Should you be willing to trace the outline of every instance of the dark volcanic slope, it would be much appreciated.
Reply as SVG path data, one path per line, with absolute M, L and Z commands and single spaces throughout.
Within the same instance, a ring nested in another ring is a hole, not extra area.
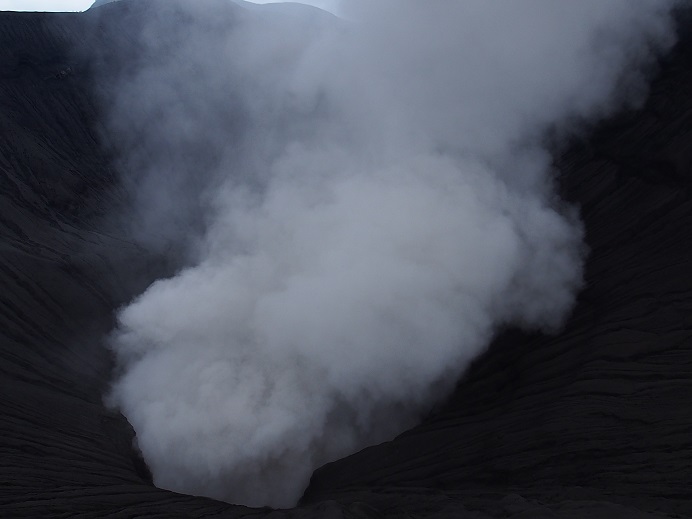
M 304 507 L 275 516 L 316 517 L 678 517 L 692 514 L 692 239 L 692 42 L 686 39 L 666 62 L 645 110 L 618 119 L 561 160 L 566 195 L 581 204 L 591 253 L 587 268 L 587 287 L 566 330 L 555 338 L 507 334 L 476 362 L 448 404 L 415 429 L 395 440 L 319 469 L 306 494 Z M 118 201 L 110 160 L 101 143 L 90 69 L 77 51 L 93 45 L 91 15 L 0 14 L 0 513 L 1 517 L 220 517 L 267 516 L 271 510 L 253 510 L 155 489 L 130 447 L 132 433 L 124 418 L 105 409 L 100 400 L 111 369 L 110 357 L 100 339 L 111 325 L 112 310 L 131 296 L 157 273 L 154 259 L 119 237 L 116 229 L 104 234 L 99 214 Z
M 307 495 L 311 499 L 332 496 L 346 501 L 368 493 L 370 502 L 391 510 L 411 507 L 422 511 L 431 506 L 492 510 L 488 502 L 498 500 L 495 511 L 534 510 L 520 517 L 551 517 L 546 508 L 560 513 L 585 508 L 574 517 L 587 517 L 587 510 L 598 509 L 607 518 L 612 503 L 613 514 L 620 507 L 692 515 L 692 215 L 692 48 L 689 35 L 667 61 L 643 111 L 618 118 L 560 161 L 566 195 L 581 205 L 590 251 L 586 275 L 587 286 L 565 331 L 553 338 L 509 335 L 498 341 L 468 374 L 447 406 L 441 412 L 391 443 L 372 448 L 318 470 Z M 405 505 L 398 500 L 404 494 L 410 495 Z M 633 510 L 622 516 L 635 517 Z
M 110 357 L 99 341 L 111 325 L 112 310 L 144 286 L 148 268 L 141 251 L 117 237 L 96 232 L 99 211 L 114 204 L 113 180 L 106 156 L 99 146 L 95 107 L 84 62 L 75 61 L 74 52 L 83 43 L 86 28 L 77 15 L 0 13 L 0 263 L 0 507 L 0 517 L 60 517 L 80 513 L 94 517 L 173 516 L 177 514 L 210 515 L 229 509 L 228 505 L 160 491 L 146 482 L 146 470 L 132 457 L 130 425 L 120 416 L 104 410 L 101 397 L 110 373 Z

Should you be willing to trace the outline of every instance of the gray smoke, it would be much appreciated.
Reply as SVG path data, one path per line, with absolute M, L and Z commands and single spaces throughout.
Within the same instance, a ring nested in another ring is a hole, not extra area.
M 642 99 L 647 86 L 642 71 L 673 43 L 670 15 L 673 0 L 463 0 L 353 0 L 340 5 L 345 22 L 319 10 L 299 5 L 250 6 L 205 0 L 162 4 L 143 32 L 139 62 L 122 76 L 112 110 L 113 128 L 123 136 L 126 169 L 134 172 L 136 237 L 159 249 L 184 243 L 189 265 L 172 278 L 159 280 L 121 312 L 112 343 L 123 369 L 109 396 L 135 427 L 138 443 L 159 487 L 251 505 L 293 506 L 315 467 L 400 433 L 449 390 L 471 360 L 485 349 L 498 327 L 512 325 L 554 332 L 569 312 L 581 282 L 582 232 L 576 211 L 556 199 L 546 135 L 567 136 L 586 124 Z

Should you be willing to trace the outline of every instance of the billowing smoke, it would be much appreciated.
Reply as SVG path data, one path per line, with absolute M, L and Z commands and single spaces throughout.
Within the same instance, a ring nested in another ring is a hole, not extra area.
M 659 0 L 377 0 L 353 0 L 341 6 L 344 21 L 307 6 L 262 6 L 198 0 L 158 3 L 139 40 L 139 58 L 122 77 L 112 111 L 113 128 L 122 136 L 125 169 L 134 171 L 136 237 L 159 249 L 184 244 L 188 266 L 169 279 L 159 280 L 121 312 L 112 343 L 123 369 L 109 396 L 135 427 L 138 444 L 160 487 L 252 505 L 294 505 L 315 467 L 401 432 L 449 390 L 472 358 L 482 352 L 500 326 L 517 325 L 529 329 L 556 330 L 569 311 L 581 282 L 582 232 L 576 211 L 557 200 L 546 137 L 553 142 L 629 103 L 640 101 L 646 88 L 642 71 L 672 43 L 671 1 Z

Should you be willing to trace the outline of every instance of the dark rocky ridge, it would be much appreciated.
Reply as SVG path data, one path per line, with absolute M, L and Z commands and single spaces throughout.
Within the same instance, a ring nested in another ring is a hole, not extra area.
M 581 205 L 591 251 L 587 265 L 587 285 L 565 330 L 554 338 L 507 333 L 468 372 L 449 401 L 419 426 L 394 440 L 318 469 L 299 509 L 274 514 L 281 517 L 692 517 L 692 265 L 692 41 L 685 37 L 664 63 L 645 108 L 603 126 L 586 142 L 577 144 L 559 160 L 565 196 Z M 103 59 L 108 62 L 108 45 L 126 45 L 133 18 L 126 3 L 103 6 L 110 16 L 99 20 L 95 13 L 77 14 L 0 13 L 0 251 L 0 388 L 0 517 L 223 517 L 268 516 L 271 510 L 254 510 L 156 489 L 130 446 L 133 433 L 124 418 L 103 408 L 102 398 L 113 364 L 100 339 L 112 324 L 112 312 L 166 267 L 111 228 L 105 233 L 101 215 L 121 199 L 95 96 L 94 64 L 84 58 L 95 45 L 104 45 Z

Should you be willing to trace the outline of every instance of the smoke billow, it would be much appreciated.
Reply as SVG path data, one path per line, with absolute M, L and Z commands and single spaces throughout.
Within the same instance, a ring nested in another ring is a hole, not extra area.
M 512 325 L 549 331 L 561 326 L 581 282 L 582 230 L 575 210 L 556 199 L 546 134 L 562 136 L 643 97 L 646 85 L 642 70 L 673 43 L 670 14 L 675 2 L 660 0 L 497 1 L 493 0 L 354 0 L 342 3 L 343 20 L 306 6 L 260 6 L 211 0 L 188 2 L 162 2 L 142 30 L 138 60 L 120 79 L 112 113 L 113 128 L 121 134 L 127 169 L 134 172 L 136 237 L 159 249 L 172 243 L 186 246 L 188 266 L 169 279 L 159 280 L 121 312 L 112 343 L 123 369 L 109 397 L 134 425 L 139 446 L 160 487 L 252 505 L 294 505 L 316 466 L 389 438 L 415 423 L 421 412 L 447 392 L 470 360 L 485 348 L 498 327 Z

